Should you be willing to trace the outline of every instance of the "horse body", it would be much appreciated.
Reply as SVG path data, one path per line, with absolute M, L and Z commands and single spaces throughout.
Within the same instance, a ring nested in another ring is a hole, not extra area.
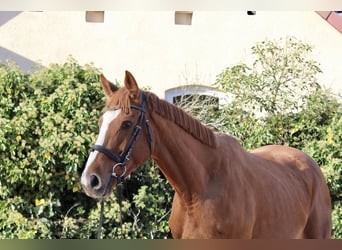
M 195 140 L 186 137 L 190 135 L 177 132 L 172 133 L 173 126 L 164 120 L 171 135 L 175 133 L 179 136 L 172 138 L 164 138 L 164 148 L 170 143 L 170 149 L 163 148 L 163 152 L 173 152 L 169 155 L 179 155 L 175 159 L 171 160 L 162 153 L 154 157 L 176 191 L 169 223 L 174 238 L 301 238 L 326 238 L 330 236 L 331 227 L 329 194 L 317 164 L 303 152 L 292 148 L 274 145 L 260 148 L 249 153 L 245 151 L 235 139 L 227 135 L 216 134 L 218 143 L 217 148 L 203 150 L 204 145 L 197 141 L 191 141 L 191 150 L 184 150 L 190 147 L 181 143 L 177 143 L 181 137 L 182 141 Z M 318 217 L 324 218 L 319 222 L 314 214 L 313 207 L 321 208 L 322 212 Z M 324 203 L 315 196 L 321 196 L 325 197 Z M 157 131 L 157 135 L 165 135 L 164 131 Z M 159 127 L 163 127 L 161 120 L 158 117 Z M 323 194 L 317 195 L 317 191 Z M 309 222 L 312 226 L 307 226 Z
M 124 172 L 128 175 L 151 156 L 175 190 L 174 198 L 169 222 L 173 238 L 194 238 L 198 239 L 213 238 L 329 238 L 331 233 L 331 206 L 329 192 L 323 176 L 317 164 L 306 154 L 296 149 L 275 145 L 262 147 L 250 152 L 245 151 L 233 137 L 212 131 L 175 106 L 147 92 L 146 97 L 146 116 L 149 121 L 139 138 Z M 136 111 L 128 111 L 127 105 L 142 105 L 142 95 L 132 75 L 126 71 L 125 88 L 118 89 L 103 77 L 102 83 L 109 100 L 106 106 L 110 108 L 114 105 L 119 105 L 122 111 L 108 126 L 108 131 L 113 134 L 105 139 L 102 146 L 116 152 L 123 152 L 128 141 L 127 137 L 131 130 L 119 125 L 139 119 Z M 95 198 L 104 197 L 103 190 L 108 190 L 109 176 L 117 176 L 112 160 L 101 153 L 92 157 L 82 175 L 82 185 L 87 194 Z M 150 131 L 153 135 L 153 142 L 148 150 Z M 111 190 L 116 185 L 115 180 L 110 186 Z

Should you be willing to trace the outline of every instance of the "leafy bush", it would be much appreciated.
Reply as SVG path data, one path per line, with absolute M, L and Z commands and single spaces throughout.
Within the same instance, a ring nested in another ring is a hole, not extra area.
M 92 122 L 99 114 L 102 96 L 100 87 L 98 83 L 98 72 L 92 65 L 80 66 L 72 59 L 63 65 L 52 65 L 48 68 L 42 69 L 31 75 L 23 73 L 13 64 L 9 66 L 1 65 L 0 82 L 1 107 L 0 124 L 2 128 L 0 137 L 1 193 L 1 220 L 0 225 L 2 238 L 57 238 L 63 222 L 63 215 L 70 205 L 83 199 L 80 189 L 78 173 L 88 153 L 88 149 L 95 135 L 96 123 Z
M 64 65 L 53 64 L 46 68 L 42 68 L 31 74 L 21 72 L 16 65 L 0 65 L 0 194 L 0 238 L 96 238 L 99 217 L 100 205 L 96 201 L 87 197 L 81 190 L 79 177 L 91 147 L 98 134 L 97 121 L 105 101 L 99 81 L 99 70 L 92 65 L 80 65 L 71 57 Z M 235 96 L 233 103 L 217 108 L 217 103 L 208 104 L 207 113 L 200 96 L 190 96 L 190 101 L 185 99 L 180 105 L 206 123 L 223 132 L 229 133 L 237 138 L 247 150 L 263 145 L 277 143 L 296 147 L 308 153 L 318 162 L 327 180 L 333 203 L 333 229 L 335 238 L 342 238 L 342 218 L 341 187 L 342 155 L 340 148 L 342 144 L 342 114 L 341 103 L 330 93 L 321 89 L 316 81 L 316 75 L 321 72 L 316 62 L 308 58 L 312 48 L 293 37 L 277 42 L 266 41 L 255 45 L 252 50 L 255 61 L 252 66 L 241 64 L 227 68 L 217 77 L 216 87 Z M 148 161 L 132 175 L 132 179 L 125 184 L 123 191 L 123 238 L 170 238 L 168 219 L 171 207 L 173 192 L 170 186 L 152 161 Z M 119 207 L 117 197 L 113 196 L 105 201 L 105 214 L 102 234 L 104 238 L 121 238 Z
M 81 66 L 71 57 L 64 65 L 52 64 L 47 68 L 43 68 L 30 75 L 20 71 L 16 65 L 0 65 L 0 105 L 1 109 L 0 118 L 0 177 L 0 238 L 87 238 L 96 236 L 99 212 L 99 208 L 94 200 L 88 198 L 82 193 L 79 177 L 91 146 L 95 140 L 98 132 L 97 121 L 105 100 L 99 80 L 99 70 L 92 65 Z M 171 205 L 171 190 L 164 178 L 161 178 L 156 166 L 150 162 L 139 171 L 127 185 L 124 203 L 124 235 L 129 238 L 162 238 L 168 236 L 169 230 L 165 218 L 169 213 Z M 118 228 L 119 214 L 116 198 L 114 197 L 106 201 L 104 237 L 116 238 L 121 234 Z

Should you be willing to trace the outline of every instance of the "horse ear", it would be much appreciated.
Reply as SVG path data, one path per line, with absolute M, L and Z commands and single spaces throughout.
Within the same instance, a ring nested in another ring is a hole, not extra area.
M 132 74 L 128 71 L 126 71 L 125 74 L 125 79 L 124 81 L 125 87 L 129 90 L 130 94 L 131 99 L 132 98 L 136 98 L 138 96 L 139 92 L 139 88 L 135 79 Z
M 100 79 L 101 77 L 101 81 L 103 88 L 104 91 L 106 96 L 110 96 L 119 89 L 118 88 L 118 87 L 111 82 L 107 80 L 103 74 L 101 74 Z

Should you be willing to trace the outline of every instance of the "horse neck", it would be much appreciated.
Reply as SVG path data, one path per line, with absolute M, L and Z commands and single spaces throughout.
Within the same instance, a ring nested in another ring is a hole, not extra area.
M 207 160 L 212 161 L 215 159 L 213 148 L 202 143 L 196 139 L 191 135 L 174 123 L 166 119 L 154 112 L 150 115 L 153 126 L 154 148 L 152 155 L 152 157 L 175 190 L 179 195 L 190 202 L 205 188 L 208 176 L 211 176 L 211 170 Z M 207 164 L 203 164 L 203 162 L 207 162 Z

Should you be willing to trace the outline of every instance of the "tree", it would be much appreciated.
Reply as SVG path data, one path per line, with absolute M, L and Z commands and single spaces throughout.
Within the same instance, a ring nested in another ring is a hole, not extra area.
M 219 88 L 235 96 L 235 101 L 242 103 L 253 111 L 266 112 L 266 114 L 275 114 L 279 115 L 290 112 L 299 110 L 304 103 L 301 101 L 321 87 L 317 82 L 317 74 L 322 72 L 317 62 L 307 58 L 312 50 L 311 46 L 300 41 L 293 37 L 287 37 L 278 42 L 270 41 L 265 41 L 258 43 L 252 47 L 252 55 L 254 59 L 252 66 L 241 64 L 231 67 L 226 68 L 218 77 L 215 85 Z
M 293 37 L 287 37 L 278 41 L 263 41 L 252 47 L 252 54 L 254 61 L 252 65 L 240 64 L 226 68 L 217 78 L 215 86 L 220 89 L 235 96 L 232 103 L 220 109 L 220 113 L 216 121 L 227 121 L 217 124 L 221 131 L 226 131 L 238 138 L 245 148 L 250 149 L 269 144 L 280 144 L 292 146 L 300 149 L 312 156 L 320 166 L 325 176 L 331 193 L 333 205 L 334 235 L 337 239 L 342 237 L 342 205 L 341 201 L 342 195 L 342 157 L 340 147 L 342 143 L 342 126 L 341 121 L 342 117 L 341 100 L 328 91 L 321 88 L 317 81 L 317 75 L 322 72 L 317 62 L 309 58 L 313 47 Z

